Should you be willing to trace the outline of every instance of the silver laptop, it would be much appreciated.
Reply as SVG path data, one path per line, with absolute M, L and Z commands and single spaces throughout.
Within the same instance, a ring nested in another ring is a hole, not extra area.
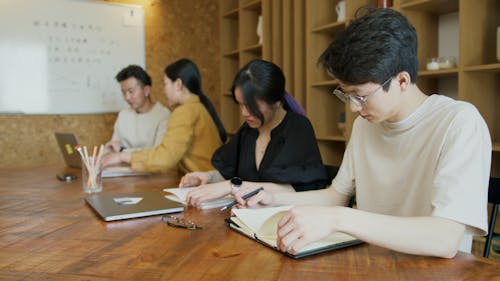
M 77 168 L 81 168 L 82 163 L 81 158 L 78 152 L 75 147 L 78 143 L 78 141 L 75 134 L 69 133 L 60 133 L 56 132 L 55 137 L 66 164 L 69 167 Z
M 157 215 L 184 211 L 184 205 L 180 203 L 166 199 L 162 191 L 143 191 L 141 192 L 137 192 L 117 194 L 94 194 L 85 198 L 85 200 L 104 221 L 110 221 L 134 218 Z
M 74 147 L 79 144 L 76 135 L 72 133 L 57 133 L 56 131 L 55 135 L 57 142 L 67 166 L 75 168 L 81 168 L 82 163 L 81 158 L 78 152 Z M 134 171 L 128 166 L 119 166 L 114 166 L 106 167 L 102 172 L 102 177 L 105 178 L 112 177 L 133 176 L 152 175 L 148 172 L 138 172 Z

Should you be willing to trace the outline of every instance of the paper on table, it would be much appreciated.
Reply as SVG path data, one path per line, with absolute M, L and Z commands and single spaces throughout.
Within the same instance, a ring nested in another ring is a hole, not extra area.
M 170 200 L 186 204 L 186 199 L 188 192 L 195 189 L 198 187 L 193 187 L 189 188 L 167 188 L 162 191 L 168 192 L 174 194 L 172 195 L 166 195 L 165 197 Z M 204 202 L 201 205 L 201 209 L 210 209 L 224 206 L 232 202 L 233 202 L 234 198 L 233 196 L 229 195 L 228 196 L 210 201 Z

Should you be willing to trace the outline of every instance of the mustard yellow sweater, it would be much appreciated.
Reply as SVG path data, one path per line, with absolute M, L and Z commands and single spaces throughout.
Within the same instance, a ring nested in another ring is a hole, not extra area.
M 164 172 L 177 168 L 184 173 L 195 171 L 206 171 L 214 169 L 210 161 L 213 153 L 222 143 L 218 131 L 214 122 L 210 115 L 201 102 L 198 96 L 192 94 L 184 104 L 180 105 L 174 109 L 169 120 L 168 128 L 161 143 L 153 149 L 144 150 L 132 152 L 131 164 L 133 171 Z

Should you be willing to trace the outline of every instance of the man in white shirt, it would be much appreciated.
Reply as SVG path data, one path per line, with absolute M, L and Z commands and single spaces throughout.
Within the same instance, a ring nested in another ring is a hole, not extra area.
M 472 235 L 485 235 L 487 231 L 487 196 L 491 157 L 491 140 L 487 126 L 477 109 L 471 104 L 438 95 L 427 96 L 416 85 L 418 67 L 416 31 L 404 16 L 392 9 L 376 9 L 353 21 L 336 38 L 320 57 L 319 62 L 340 83 L 333 93 L 359 114 L 354 123 L 352 133 L 338 173 L 328 189 L 298 193 L 272 193 L 264 191 L 245 201 L 240 198 L 249 190 L 240 190 L 235 195 L 241 206 L 274 205 L 297 205 L 281 218 L 278 228 L 278 244 L 281 250 L 294 253 L 305 245 L 323 238 L 334 232 L 343 232 L 369 243 L 404 253 L 452 258 L 458 250 L 471 252 Z M 357 202 L 357 209 L 344 207 L 354 194 Z
M 111 140 L 106 144 L 106 148 L 111 151 L 135 150 L 152 148 L 161 143 L 164 134 L 167 128 L 168 120 L 170 116 L 170 111 L 159 102 L 154 103 L 151 101 L 150 94 L 152 82 L 148 73 L 139 66 L 135 65 L 129 65 L 117 74 L 116 78 L 119 83 L 125 100 L 130 107 L 119 112 L 114 128 L 114 132 Z

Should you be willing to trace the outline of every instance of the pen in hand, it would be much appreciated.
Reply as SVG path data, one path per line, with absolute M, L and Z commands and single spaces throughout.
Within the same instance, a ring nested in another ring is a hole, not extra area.
M 242 199 L 246 200 L 255 195 L 259 192 L 265 189 L 262 187 L 259 188 L 249 193 L 242 196 Z M 220 211 L 223 211 L 227 209 L 232 207 L 238 203 L 239 202 L 234 201 L 220 209 Z

